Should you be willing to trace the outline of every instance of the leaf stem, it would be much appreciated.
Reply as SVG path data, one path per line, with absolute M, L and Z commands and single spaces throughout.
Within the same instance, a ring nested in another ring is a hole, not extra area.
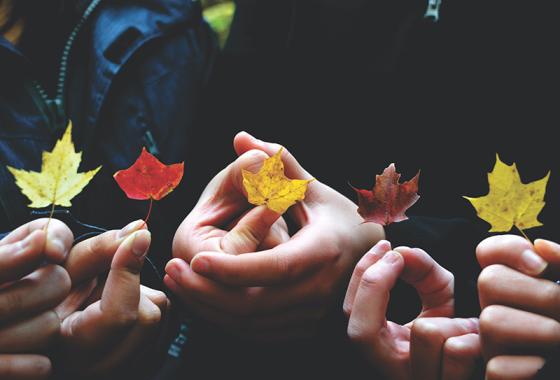
M 51 221 L 54 214 L 55 208 L 55 204 L 53 201 L 52 206 L 49 215 L 48 221 L 43 230 L 45 233 L 45 234 L 47 233 L 50 222 Z
M 150 201 L 148 213 L 144 220 L 144 224 L 143 225 L 140 229 L 142 229 L 146 226 L 152 211 L 153 205 L 153 199 L 154 198 L 150 197 Z
M 521 228 L 514 224 L 514 225 L 517 229 L 530 244 L 532 245 L 532 241 L 529 238 L 524 232 Z

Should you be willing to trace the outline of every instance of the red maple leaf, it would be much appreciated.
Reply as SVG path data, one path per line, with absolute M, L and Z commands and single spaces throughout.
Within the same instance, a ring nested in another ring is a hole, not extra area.
M 184 162 L 170 165 L 165 165 L 143 148 L 141 154 L 133 165 L 127 169 L 118 171 L 114 174 L 114 178 L 122 190 L 124 191 L 128 198 L 139 200 L 150 200 L 150 209 L 145 220 L 149 218 L 153 200 L 160 200 L 174 190 L 181 180 L 183 176 L 184 168 Z
M 412 180 L 399 184 L 400 174 L 396 172 L 395 165 L 391 164 L 384 170 L 382 175 L 376 175 L 376 182 L 372 191 L 354 188 L 358 196 L 358 213 L 363 217 L 365 222 L 373 222 L 384 226 L 395 222 L 399 222 L 408 219 L 404 212 L 409 208 L 419 199 L 418 191 L 419 171 Z

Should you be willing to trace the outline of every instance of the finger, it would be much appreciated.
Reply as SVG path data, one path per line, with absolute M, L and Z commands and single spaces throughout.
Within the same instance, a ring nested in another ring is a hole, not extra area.
M 119 231 L 112 230 L 83 241 L 74 246 L 71 251 L 65 266 L 72 280 L 72 283 L 77 284 L 90 279 L 104 272 L 108 271 L 116 251 L 125 238 L 145 225 L 144 221 L 138 220 L 129 224 Z
M 185 261 L 180 259 L 173 259 L 167 264 L 165 268 L 167 275 L 164 279 L 165 284 L 178 296 L 187 304 L 191 300 L 210 305 L 223 314 L 242 316 L 246 316 L 253 312 L 255 304 L 249 305 L 244 289 L 226 287 L 195 273 Z
M 441 366 L 443 358 L 444 345 L 447 340 L 452 337 L 478 332 L 478 321 L 475 319 L 453 319 L 452 318 L 419 318 L 413 322 L 411 331 L 410 350 L 411 363 L 412 373 L 420 379 L 439 379 L 441 375 Z
M 525 239 L 521 237 L 512 235 L 501 235 L 491 237 L 484 240 L 479 244 L 476 250 L 477 257 L 480 264 L 483 268 L 493 264 L 500 264 L 505 265 L 529 275 L 535 276 L 543 273 L 547 266 L 547 262 L 540 257 L 534 250 L 533 246 Z
M 270 143 L 259 140 L 255 138 L 246 132 L 239 132 L 234 139 L 234 148 L 237 154 L 240 155 L 251 150 L 260 150 L 271 156 L 277 153 L 283 146 L 274 143 Z M 285 165 L 285 173 L 289 178 L 306 179 L 312 179 L 313 177 L 302 167 L 288 150 L 284 148 L 282 152 L 282 160 Z
M 554 242 L 542 239 L 535 239 L 534 246 L 536 251 L 549 265 L 548 270 L 552 276 L 560 276 L 560 245 Z
M 27 354 L 23 355 L 0 355 L 0 379 L 7 380 L 37 380 L 48 379 L 52 370 L 52 366 L 50 361 L 47 357 L 39 355 L 32 355 Z
M 204 191 L 195 207 L 183 221 L 177 230 L 173 242 L 173 256 L 190 261 L 198 253 L 202 251 L 221 251 L 220 241 L 226 233 L 224 228 L 241 215 L 248 209 L 249 205 L 243 185 L 242 170 L 256 171 L 261 167 L 264 161 L 268 156 L 261 151 L 250 151 L 241 156 L 213 178 Z
M 140 297 L 140 272 L 151 242 L 151 235 L 149 231 L 145 230 L 141 230 L 135 232 L 122 242 L 114 256 L 101 299 L 101 310 L 108 316 L 118 316 L 123 317 L 128 315 L 135 316 L 130 319 L 136 319 L 136 315 L 138 311 L 138 305 Z
M 157 337 L 162 319 L 162 310 L 144 294 L 140 298 L 137 321 L 128 335 L 114 347 L 106 347 L 106 353 L 91 371 L 98 373 L 108 373 L 114 368 L 126 361 L 130 360 L 153 347 L 149 342 L 153 342 Z M 155 294 L 151 293 L 152 297 Z
M 78 310 L 82 305 L 86 304 L 86 302 L 92 293 L 95 289 L 98 283 L 96 278 L 91 280 L 83 283 L 72 289 L 70 293 L 63 302 L 58 305 L 54 310 L 61 320 L 66 319 L 70 315 Z
M 19 321 L 3 327 L 0 331 L 0 353 L 20 353 L 36 352 L 45 349 L 53 340 L 58 334 L 60 327 L 60 321 L 57 315 L 52 311 L 47 311 L 24 321 Z
M 503 265 L 492 265 L 485 268 L 481 273 L 478 280 L 478 287 L 480 302 L 482 308 L 495 304 L 507 306 L 550 317 L 556 320 L 560 320 L 560 286 L 552 281 L 531 277 Z
M 422 311 L 419 317 L 429 317 L 433 316 L 440 317 L 449 317 L 453 316 L 454 310 L 453 296 L 454 290 L 454 276 L 447 270 L 441 266 L 430 256 L 424 251 L 417 248 L 400 247 L 395 249 L 403 256 L 405 263 L 405 267 L 401 278 L 416 289 L 422 302 Z
M 223 252 L 231 254 L 238 254 L 251 252 L 255 251 L 269 233 L 274 223 L 279 219 L 281 215 L 271 210 L 267 207 L 263 205 L 252 209 L 221 239 L 221 248 Z
M 560 323 L 552 319 L 524 311 L 518 310 L 503 306 L 497 305 L 493 305 L 484 309 L 480 316 L 480 333 L 482 341 L 483 353 L 486 358 L 491 358 L 498 355 L 507 354 L 514 354 L 520 351 L 524 353 L 541 353 L 560 345 Z
M 374 264 L 383 257 L 383 255 L 391 249 L 391 244 L 387 241 L 383 240 L 380 241 L 365 254 L 356 265 L 349 283 L 343 305 L 343 310 L 348 319 L 352 311 L 352 307 L 357 290 L 364 273 L 370 266 Z
M 330 259 L 325 252 L 318 251 L 316 235 L 309 233 L 294 236 L 291 240 L 286 243 L 266 251 L 246 253 L 242 255 L 235 256 L 214 252 L 202 252 L 196 255 L 191 262 L 191 267 L 195 272 L 222 283 L 232 286 L 242 286 L 246 287 L 257 286 L 266 286 L 290 283 L 325 264 Z
M 486 380 L 532 380 L 537 378 L 538 371 L 544 366 L 545 362 L 544 358 L 536 356 L 500 356 L 493 358 L 487 363 L 486 370 Z
M 451 337 L 445 343 L 443 349 L 442 380 L 470 380 L 481 364 L 481 345 L 479 335 L 474 333 Z
M 279 245 L 287 242 L 290 238 L 288 231 L 288 227 L 286 223 L 284 218 L 281 217 L 273 224 L 270 230 L 268 235 L 266 235 L 263 241 L 259 245 L 255 251 L 259 251 L 268 250 L 273 248 Z
M 0 247 L 0 284 L 17 280 L 33 271 L 41 264 L 44 259 L 44 255 L 43 248 L 45 244 L 45 235 L 43 231 L 34 231 L 21 241 L 7 244 Z
M 66 271 L 61 267 L 57 265 L 47 265 L 36 270 L 36 271 L 6 288 L 0 290 L 0 322 L 17 319 L 23 316 L 33 315 L 54 307 L 64 300 L 70 291 L 70 279 Z
M 23 240 L 35 231 L 41 231 L 43 232 L 48 223 L 46 240 L 40 250 L 44 255 L 44 257 L 56 263 L 60 263 L 65 260 L 72 245 L 74 239 L 71 230 L 62 222 L 56 219 L 52 219 L 42 218 L 30 222 L 19 227 L 13 231 L 0 242 L 0 247 L 8 244 L 12 244 Z
M 365 346 L 371 346 L 374 352 L 380 345 L 378 341 L 384 338 L 378 333 L 386 324 L 386 313 L 389 300 L 389 295 L 404 267 L 404 261 L 402 256 L 397 252 L 393 251 L 389 251 L 378 261 L 366 270 L 359 283 L 348 325 L 348 334 L 351 339 L 360 345 Z

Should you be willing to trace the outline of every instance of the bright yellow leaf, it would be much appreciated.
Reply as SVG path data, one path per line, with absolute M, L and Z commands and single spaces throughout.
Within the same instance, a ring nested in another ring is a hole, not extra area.
M 71 138 L 72 126 L 70 122 L 62 138 L 56 142 L 54 149 L 50 152 L 43 152 L 41 172 L 36 172 L 13 168 L 8 166 L 8 170 L 15 176 L 16 183 L 23 193 L 31 200 L 30 208 L 42 208 L 51 205 L 57 205 L 65 207 L 71 207 L 71 199 L 78 195 L 100 169 L 101 167 L 95 169 L 87 172 L 78 173 L 78 168 L 81 161 L 82 152 L 77 153 Z
M 246 170 L 242 171 L 244 187 L 248 194 L 248 200 L 251 204 L 258 205 L 266 205 L 269 209 L 278 213 L 282 214 L 291 206 L 297 202 L 304 199 L 308 184 L 314 180 L 292 180 L 286 177 L 284 173 L 284 166 L 281 158 L 282 148 L 273 156 L 266 159 L 258 173 L 252 173 Z
M 475 208 L 479 217 L 491 224 L 490 232 L 509 232 L 515 225 L 520 231 L 543 225 L 537 218 L 545 204 L 544 199 L 547 184 L 550 172 L 542 179 L 526 184 L 522 183 L 515 163 L 510 166 L 502 162 L 498 155 L 494 170 L 488 174 L 489 194 L 478 198 L 465 197 Z

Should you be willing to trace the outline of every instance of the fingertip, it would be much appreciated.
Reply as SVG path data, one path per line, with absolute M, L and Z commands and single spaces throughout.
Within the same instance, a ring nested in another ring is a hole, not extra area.
M 64 223 L 56 219 L 52 219 L 49 223 L 47 220 L 48 225 L 46 233 L 45 252 L 46 258 L 54 262 L 59 263 L 64 262 L 68 256 L 74 240 L 73 234 L 69 227 Z
M 372 250 L 374 249 L 379 252 L 379 251 L 386 252 L 390 250 L 391 250 L 391 244 L 389 241 L 385 240 L 381 240 L 377 242 L 372 249 Z
M 199 254 L 195 256 L 191 262 L 191 269 L 195 272 L 199 274 L 204 275 L 208 274 L 211 270 L 210 269 L 210 257 L 207 256 L 203 254 Z

